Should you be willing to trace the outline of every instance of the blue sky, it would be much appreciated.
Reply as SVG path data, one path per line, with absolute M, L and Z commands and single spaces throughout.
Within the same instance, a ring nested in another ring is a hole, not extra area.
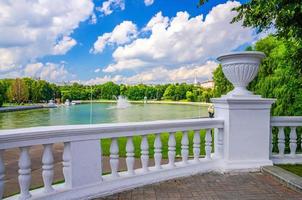
M 141 83 L 192 82 L 196 76 L 199 81 L 211 79 L 211 73 L 217 66 L 215 59 L 218 55 L 225 52 L 243 49 L 257 40 L 254 30 L 241 27 L 241 23 L 233 24 L 228 23 L 236 13 L 230 11 L 232 7 L 240 5 L 243 1 L 210 1 L 198 9 L 196 0 L 106 0 L 102 1 L 80 0 L 67 1 L 31 2 L 21 0 L 17 3 L 0 2 L 0 44 L 0 77 L 4 78 L 22 76 L 39 77 L 53 82 L 76 81 L 86 84 L 94 84 L 112 81 L 132 84 Z

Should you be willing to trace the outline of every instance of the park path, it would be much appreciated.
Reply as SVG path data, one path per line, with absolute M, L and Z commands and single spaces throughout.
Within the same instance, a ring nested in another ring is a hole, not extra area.
M 145 186 L 128 191 L 127 191 L 102 198 L 98 198 L 94 200 L 302 200 L 302 193 L 292 190 L 281 184 L 273 178 L 271 176 L 260 173 L 247 173 L 223 174 L 207 173 L 184 178 L 175 179 L 155 184 Z

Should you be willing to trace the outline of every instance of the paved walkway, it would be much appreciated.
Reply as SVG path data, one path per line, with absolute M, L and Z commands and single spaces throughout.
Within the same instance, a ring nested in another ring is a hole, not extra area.
M 143 187 L 113 195 L 105 198 L 99 198 L 94 200 L 286 200 L 302 200 L 302 193 L 290 189 L 282 185 L 270 176 L 258 173 L 221 174 L 217 174 L 209 173 L 211 174 L 198 175 L 164 182 Z

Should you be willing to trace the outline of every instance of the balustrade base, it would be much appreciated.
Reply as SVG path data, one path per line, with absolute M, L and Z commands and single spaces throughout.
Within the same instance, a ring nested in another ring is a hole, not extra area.
M 274 163 L 270 160 L 257 160 L 253 161 L 247 160 L 249 161 L 245 161 L 239 160 L 241 161 L 225 161 L 223 164 L 223 172 L 231 172 L 229 171 L 235 172 L 233 171 L 240 172 L 251 172 L 260 171 L 262 166 L 272 166 L 273 164 Z
M 271 158 L 274 164 L 302 164 L 302 154 L 296 154 L 293 156 L 289 154 L 284 154 L 286 155 L 281 156 L 283 155 L 272 155 L 272 158 Z
M 81 187 L 77 187 L 70 189 L 66 189 L 63 184 L 54 185 L 55 192 L 47 194 L 43 192 L 43 188 L 31 191 L 32 195 L 32 199 L 38 200 L 39 199 L 47 200 L 66 199 L 72 200 L 73 199 L 92 199 L 98 197 L 106 196 L 115 193 L 120 192 L 138 187 L 172 179 L 184 177 L 193 175 L 201 173 L 212 172 L 221 172 L 221 160 L 215 159 L 208 160 L 202 159 L 197 163 L 193 160 L 189 160 L 187 165 L 180 162 L 175 163 L 176 166 L 173 168 L 168 164 L 162 165 L 162 169 L 158 170 L 154 167 L 149 167 L 149 171 L 144 173 L 142 169 L 135 170 L 135 175 L 129 175 L 127 171 L 119 173 L 119 177 L 115 178 L 109 175 L 104 175 L 102 181 L 96 184 L 88 185 Z M 18 199 L 19 194 L 11 197 L 7 198 L 7 200 Z

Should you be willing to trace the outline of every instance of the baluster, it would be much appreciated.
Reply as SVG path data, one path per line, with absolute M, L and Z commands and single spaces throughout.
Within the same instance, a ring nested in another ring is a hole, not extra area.
M 274 139 L 273 134 L 273 128 L 274 127 L 270 126 L 270 150 L 269 157 L 271 157 L 273 152 L 273 137 Z
M 197 130 L 194 132 L 193 143 L 193 148 L 194 160 L 197 162 L 199 162 L 200 150 L 200 132 L 201 131 Z
M 149 153 L 149 146 L 147 138 L 147 136 L 145 135 L 142 136 L 141 147 L 140 145 L 141 149 L 141 161 L 143 172 L 147 172 L 148 170 Z
M 224 137 L 223 133 L 223 129 L 222 128 L 218 128 L 217 141 L 217 148 L 218 154 L 217 154 L 219 158 L 223 157 L 223 135 Z
M 284 127 L 278 127 L 278 145 L 279 155 L 282 156 L 284 155 L 285 145 L 285 140 Z
M 71 186 L 71 155 L 70 142 L 65 142 L 64 145 L 63 156 L 63 160 L 62 165 L 63 163 L 63 173 L 65 182 L 65 186 L 66 188 L 70 188 Z
M 119 158 L 119 151 L 117 138 L 112 138 L 110 149 L 110 160 L 111 172 L 112 170 L 111 174 L 113 177 L 117 177 L 119 176 L 118 172 Z
M 52 144 L 46 144 L 42 146 L 44 146 L 44 149 L 42 159 L 42 167 L 43 171 L 42 174 L 44 185 L 44 191 L 47 193 L 51 192 L 54 190 L 52 186 L 54 174 L 54 169 L 53 171 L 54 164 L 53 166 L 54 160 L 52 150 Z
M 134 148 L 133 141 L 132 137 L 128 137 L 127 139 L 126 150 L 127 154 L 126 152 L 127 159 L 126 157 L 126 162 L 127 166 L 128 174 L 133 175 L 134 175 L 134 164 L 135 160 L 134 155 Z
M 3 154 L 4 150 L 0 150 L 0 199 L 4 198 L 3 197 L 4 191 L 4 183 L 5 171 L 5 167 L 3 159 Z
M 31 197 L 31 195 L 29 191 L 31 179 L 31 161 L 29 153 L 29 148 L 31 147 L 21 147 L 20 149 L 21 151 L 18 166 L 19 164 L 19 169 L 18 171 L 19 175 L 18 177 L 20 189 L 20 194 L 19 198 L 20 200 L 27 199 Z
M 188 135 L 187 131 L 184 131 L 182 136 L 181 145 L 181 151 L 182 161 L 185 165 L 188 161 L 189 150 L 189 144 Z
M 205 158 L 207 159 L 211 159 L 212 142 L 211 129 L 207 129 L 206 131 L 205 142 L 205 154 L 206 152 Z
M 155 168 L 157 169 L 161 169 L 161 165 L 162 153 L 161 154 L 162 150 L 162 144 L 160 136 L 160 134 L 156 134 L 155 140 L 154 143 L 154 154 Z
M 169 132 L 168 148 L 168 153 L 169 165 L 170 167 L 174 167 L 175 165 L 176 146 L 175 134 L 176 133 L 172 132 L 170 134 Z
M 290 127 L 291 131 L 290 132 L 290 154 L 291 156 L 295 156 L 296 152 L 297 144 L 297 140 L 296 127 Z

